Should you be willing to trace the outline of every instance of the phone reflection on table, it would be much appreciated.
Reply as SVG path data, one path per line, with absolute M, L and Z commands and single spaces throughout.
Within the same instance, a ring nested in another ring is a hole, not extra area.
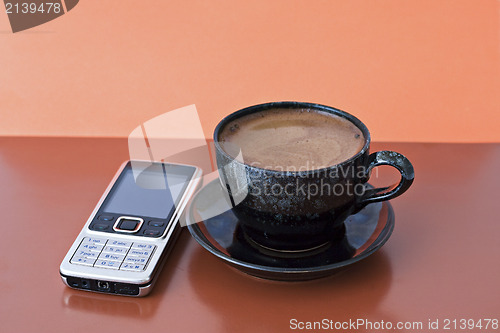
M 64 289 L 63 296 L 63 306 L 76 311 L 81 311 L 93 313 L 97 313 L 103 315 L 116 316 L 132 318 L 148 318 L 152 316 L 157 308 L 158 302 L 152 299 L 152 297 L 144 298 L 132 298 L 114 295 L 108 295 L 92 293 L 84 291 L 76 291 L 66 288 Z

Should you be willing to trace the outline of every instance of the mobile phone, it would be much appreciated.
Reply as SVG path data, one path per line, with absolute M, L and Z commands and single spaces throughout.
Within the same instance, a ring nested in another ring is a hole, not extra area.
M 103 293 L 133 296 L 145 296 L 150 292 L 166 258 L 172 247 L 180 231 L 179 219 L 189 199 L 201 183 L 201 169 L 194 166 L 168 163 L 137 161 L 124 161 L 60 265 L 60 274 L 64 283 L 72 288 Z

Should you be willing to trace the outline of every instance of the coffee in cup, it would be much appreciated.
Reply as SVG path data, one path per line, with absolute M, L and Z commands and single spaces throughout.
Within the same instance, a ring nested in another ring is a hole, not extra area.
M 281 171 L 293 171 L 319 169 L 340 163 L 354 156 L 362 149 L 365 142 L 362 131 L 348 120 L 335 114 L 314 109 L 300 108 L 278 108 L 245 115 L 230 122 L 224 127 L 218 137 L 218 141 L 222 149 L 236 159 L 241 150 L 244 163 L 266 169 Z

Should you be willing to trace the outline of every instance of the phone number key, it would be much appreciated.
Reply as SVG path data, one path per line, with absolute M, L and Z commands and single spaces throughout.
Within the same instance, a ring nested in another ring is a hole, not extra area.
M 131 249 L 128 254 L 129 256 L 144 257 L 148 258 L 151 254 L 153 252 L 149 250 L 145 250 Z
M 120 266 L 121 262 L 108 260 L 97 260 L 97 261 L 94 266 L 94 267 L 98 267 L 111 269 L 118 270 Z
M 86 251 L 84 250 L 91 251 L 100 251 L 103 249 L 104 245 L 99 244 L 87 243 L 82 243 L 79 247 L 78 249 L 81 250 Z
M 101 253 L 98 258 L 98 259 L 102 260 L 106 260 L 119 261 L 121 262 L 125 256 L 125 255 L 120 254 L 108 253 Z
M 144 265 L 147 263 L 148 259 L 149 258 L 137 257 L 126 257 L 124 261 L 125 264 L 140 264 Z
M 75 256 L 80 257 L 84 257 L 92 259 L 97 259 L 99 255 L 100 252 L 91 251 L 85 250 L 77 250 L 75 254 Z
M 98 238 L 94 237 L 85 237 L 82 242 L 82 244 L 90 243 L 93 244 L 97 244 L 104 245 L 106 243 L 107 239 Z
M 73 257 L 70 262 L 73 264 L 75 264 L 87 266 L 93 266 L 96 260 L 83 257 Z
M 107 245 L 112 246 L 116 246 L 130 248 L 130 247 L 132 244 L 132 242 L 116 240 L 109 240 L 107 244 Z
M 155 245 L 139 243 L 135 243 L 132 245 L 132 249 L 143 250 L 153 251 L 154 250 L 156 246 Z
M 128 264 L 126 263 L 121 266 L 120 270 L 131 271 L 143 271 L 145 266 L 144 264 Z
M 123 247 L 111 246 L 107 245 L 109 246 L 103 247 L 105 248 L 101 251 L 104 253 L 108 253 L 121 254 L 125 255 L 127 253 L 128 249 L 128 248 Z

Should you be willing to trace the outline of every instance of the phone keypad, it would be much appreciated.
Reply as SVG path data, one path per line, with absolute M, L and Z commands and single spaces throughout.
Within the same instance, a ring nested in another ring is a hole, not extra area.
M 107 239 L 94 237 L 85 237 L 78 248 L 70 261 L 73 264 L 116 270 L 131 271 L 143 271 L 152 255 L 156 247 L 155 245 L 142 243 Z

